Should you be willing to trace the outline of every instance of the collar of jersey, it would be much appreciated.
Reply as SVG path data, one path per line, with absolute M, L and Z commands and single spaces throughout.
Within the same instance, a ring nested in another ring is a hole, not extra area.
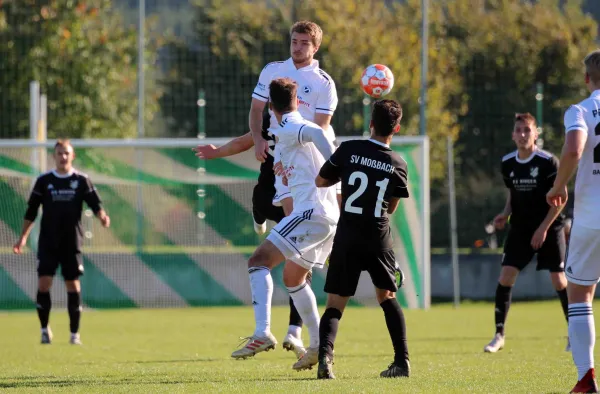
M 302 117 L 298 111 L 293 111 L 282 115 L 282 120 L 280 124 L 280 127 L 283 127 L 283 123 L 289 118 L 295 119 L 296 118 L 302 118 Z
M 592 92 L 590 96 L 592 98 L 596 98 L 600 97 L 600 90 L 596 90 Z
M 371 138 L 367 140 L 371 142 L 372 142 L 378 145 L 388 148 L 390 148 L 389 145 L 386 144 L 379 141 L 375 140 Z
M 312 63 L 309 65 L 299 69 L 296 69 L 296 67 L 293 62 L 293 59 L 290 57 L 286 62 L 288 66 L 289 67 L 295 70 L 300 71 L 311 71 L 317 69 L 319 66 L 319 61 L 315 59 L 313 59 Z
M 525 159 L 520 159 L 518 155 L 518 150 L 515 158 L 518 163 L 525 164 L 532 160 L 534 158 L 538 151 L 537 148 L 535 148 L 530 156 Z
M 58 178 L 67 178 L 73 175 L 74 171 L 73 169 L 66 174 L 60 174 L 54 169 L 51 171 L 54 176 Z

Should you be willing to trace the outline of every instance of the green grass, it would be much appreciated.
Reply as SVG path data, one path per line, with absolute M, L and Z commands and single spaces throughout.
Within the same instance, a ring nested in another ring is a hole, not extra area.
M 249 360 L 235 361 L 229 357 L 239 337 L 249 335 L 253 329 L 252 307 L 192 308 L 172 310 L 138 310 L 88 311 L 83 315 L 82 332 L 83 347 L 68 346 L 68 322 L 65 310 L 56 310 L 51 318 L 55 342 L 49 346 L 40 346 L 36 313 L 24 312 L 0 313 L 0 392 L 83 392 L 87 393 L 212 392 L 300 393 L 307 392 L 350 393 L 400 393 L 433 392 L 530 393 L 568 392 L 577 380 L 570 353 L 564 352 L 566 327 L 558 302 L 513 303 L 507 327 L 507 348 L 497 354 L 483 354 L 482 349 L 493 335 L 493 306 L 487 303 L 465 304 L 457 310 L 448 305 L 436 306 L 428 311 L 411 310 L 406 312 L 413 375 L 408 379 L 380 379 L 377 374 L 392 360 L 392 351 L 382 312 L 379 308 L 349 308 L 341 321 L 336 347 L 335 372 L 338 379 L 334 381 L 316 381 L 316 371 L 296 372 L 292 370 L 293 356 L 280 348 Z M 281 342 L 287 326 L 287 308 L 278 307 L 273 309 L 273 332 Z

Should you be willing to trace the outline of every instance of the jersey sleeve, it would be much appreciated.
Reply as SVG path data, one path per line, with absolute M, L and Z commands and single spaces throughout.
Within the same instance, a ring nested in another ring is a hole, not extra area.
M 566 110 L 564 117 L 564 124 L 566 132 L 567 133 L 574 130 L 581 130 L 587 133 L 588 129 L 584 116 L 583 109 L 580 105 L 573 105 Z
M 396 181 L 395 186 L 392 192 L 392 197 L 401 198 L 409 198 L 408 185 L 408 180 L 407 182 L 408 174 L 407 166 L 406 162 L 402 161 L 402 162 L 398 164 L 395 168 L 393 175 Z
M 101 200 L 96 189 L 89 178 L 85 178 L 84 186 L 83 191 L 83 198 L 86 203 L 92 210 L 95 215 L 102 209 L 101 204 Z
M 329 115 L 333 115 L 338 103 L 338 98 L 336 89 L 335 84 L 332 79 L 329 79 L 319 94 L 316 104 L 315 111 L 317 113 L 321 113 Z
M 264 67 L 260 74 L 259 79 L 255 88 L 252 94 L 252 98 L 265 102 L 269 101 L 269 85 L 272 79 L 273 73 L 274 63 L 270 63 Z
M 40 205 L 42 205 L 43 197 L 44 182 L 40 176 L 36 181 L 36 182 L 31 192 L 28 202 L 28 206 L 25 215 L 25 220 L 33 221 L 36 219 Z
M 325 162 L 320 170 L 319 174 L 322 178 L 333 181 L 339 181 L 341 178 L 341 163 L 343 162 L 342 158 L 345 150 L 343 142 L 338 149 L 330 156 L 329 160 Z
M 506 161 L 502 161 L 501 166 L 501 173 L 505 186 L 510 189 L 512 185 L 512 182 L 510 177 L 509 170 L 510 170 Z

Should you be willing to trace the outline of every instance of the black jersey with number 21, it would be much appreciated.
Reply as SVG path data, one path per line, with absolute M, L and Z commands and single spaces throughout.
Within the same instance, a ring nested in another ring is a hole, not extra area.
M 371 139 L 372 140 L 354 140 L 343 142 L 321 169 L 320 176 L 329 180 L 342 180 L 342 199 L 341 214 L 336 233 L 336 242 L 346 242 L 354 247 L 381 250 L 393 249 L 393 245 L 387 210 L 391 198 L 408 198 L 407 177 L 407 163 L 387 146 Z

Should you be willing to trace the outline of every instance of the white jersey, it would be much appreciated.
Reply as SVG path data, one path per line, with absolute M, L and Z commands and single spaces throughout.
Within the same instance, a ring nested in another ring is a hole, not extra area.
M 273 62 L 266 65 L 259 76 L 259 80 L 253 92 L 252 97 L 264 102 L 269 102 L 269 86 L 272 80 L 285 77 L 290 78 L 298 84 L 298 89 L 297 94 L 299 102 L 298 111 L 303 118 L 314 122 L 316 113 L 321 113 L 329 115 L 333 115 L 338 103 L 337 93 L 333 79 L 325 72 L 319 68 L 319 63 L 316 59 L 308 66 L 297 69 L 293 62 L 292 57 L 285 61 Z M 270 133 L 273 129 L 278 127 L 277 121 L 272 111 L 269 111 L 271 115 L 271 124 Z
M 328 141 L 333 143 L 335 136 L 330 131 L 324 131 L 317 125 L 303 118 L 299 112 L 295 111 L 283 115 L 281 125 L 274 131 L 277 141 L 275 148 L 275 161 L 280 160 L 285 170 L 288 181 L 288 185 L 294 202 L 293 207 L 293 213 L 301 213 L 312 209 L 314 214 L 324 216 L 337 223 L 339 216 L 339 209 L 336 197 L 336 187 L 316 188 L 315 179 L 326 160 L 314 144 L 303 139 L 303 133 L 312 128 L 324 134 Z
M 575 186 L 574 223 L 590 228 L 600 229 L 600 203 L 598 199 L 600 192 L 600 90 L 596 90 L 586 99 L 576 105 L 572 105 L 566 112 L 564 118 L 564 123 L 567 133 L 574 130 L 582 130 L 588 134 L 583 153 L 578 167 Z

